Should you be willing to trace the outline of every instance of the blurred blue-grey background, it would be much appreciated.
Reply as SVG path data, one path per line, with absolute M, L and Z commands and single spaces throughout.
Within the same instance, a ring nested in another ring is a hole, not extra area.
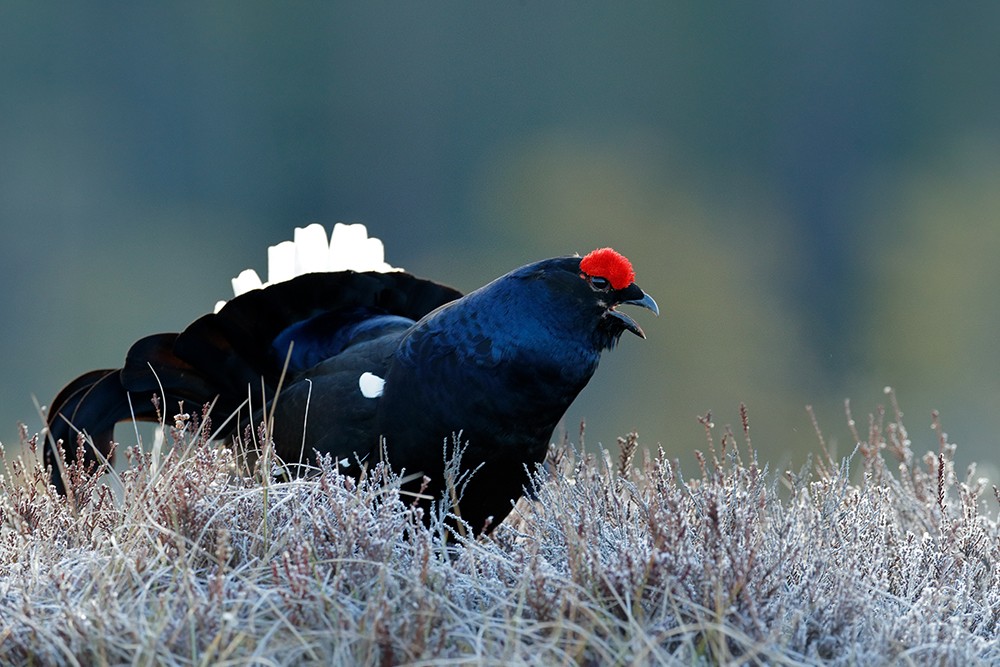
M 389 262 L 467 291 L 529 260 L 611 245 L 633 259 L 640 284 L 658 299 L 663 317 L 637 313 L 650 338 L 622 340 L 566 418 L 570 433 L 586 418 L 588 445 L 638 428 L 643 443 L 682 455 L 705 443 L 695 417 L 712 409 L 715 422 L 738 424 L 738 402 L 748 403 L 755 444 L 771 462 L 799 461 L 818 448 L 804 405 L 814 404 L 827 437 L 845 454 L 851 447 L 842 400 L 851 397 L 859 422 L 896 387 L 917 447 L 934 447 L 929 411 L 938 407 L 962 458 L 996 464 L 1000 415 L 1000 56 L 1000 5 L 845 1 L 836 3 L 578 2 L 4 3 L 0 8 L 0 295 L 0 442 L 15 446 L 19 419 L 34 433 L 41 425 L 31 397 L 45 405 L 64 382 L 89 369 L 119 365 L 130 343 L 145 334 L 180 329 L 230 293 L 229 279 L 245 267 L 266 269 L 266 248 L 310 222 L 362 221 L 385 242 Z

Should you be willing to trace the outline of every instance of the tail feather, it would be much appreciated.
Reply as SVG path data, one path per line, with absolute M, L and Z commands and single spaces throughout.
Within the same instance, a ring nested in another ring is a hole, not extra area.
M 219 418 L 217 423 L 227 423 L 229 417 L 239 412 L 248 396 L 248 388 L 255 389 L 260 386 L 261 376 L 240 357 L 225 339 L 208 331 L 200 331 L 195 341 L 211 351 L 195 359 L 202 362 L 194 365 L 179 356 L 176 341 L 179 335 L 174 333 L 148 336 L 134 343 L 127 354 L 125 366 L 121 371 L 121 383 L 133 397 L 140 396 L 148 397 L 155 393 L 165 398 L 166 405 L 171 409 L 182 401 L 196 408 L 212 403 L 212 414 Z M 243 415 L 227 427 L 212 434 L 223 438 L 234 429 L 244 426 L 249 415 Z M 264 402 L 272 397 L 271 387 L 266 387 Z
M 121 370 L 121 383 L 128 392 L 149 395 L 153 393 L 166 397 L 172 402 L 182 400 L 201 405 L 215 400 L 220 394 L 229 395 L 227 377 L 211 367 L 196 368 L 176 355 L 174 346 L 178 333 L 168 333 L 148 336 L 134 343 L 127 353 L 125 365 Z M 218 405 L 220 411 L 229 405 Z
M 82 434 L 90 438 L 90 442 L 85 445 L 85 461 L 98 460 L 90 443 L 105 457 L 110 454 L 115 423 L 131 416 L 127 393 L 121 383 L 118 369 L 101 369 L 81 375 L 63 389 L 53 401 L 49 409 L 47 420 L 49 435 L 45 443 L 45 460 L 52 470 L 52 482 L 60 493 L 65 493 L 65 486 L 56 456 L 56 445 L 61 442 L 67 463 L 77 458 L 77 436 Z M 150 404 L 148 412 L 154 412 Z
M 198 407 L 215 399 L 220 393 L 205 377 L 173 354 L 171 345 L 177 334 L 159 334 L 141 339 L 130 349 L 124 369 L 105 369 L 88 372 L 69 383 L 53 400 L 46 419 L 50 437 L 45 442 L 45 460 L 52 468 L 52 482 L 60 493 L 65 492 L 65 486 L 55 453 L 55 445 L 61 441 L 66 462 L 76 461 L 78 436 L 82 435 L 89 439 L 84 445 L 85 461 L 98 461 L 95 451 L 110 459 L 115 425 L 125 420 L 156 422 L 162 419 L 151 399 L 155 395 L 160 396 L 163 410 L 171 410 L 181 401 L 187 401 Z

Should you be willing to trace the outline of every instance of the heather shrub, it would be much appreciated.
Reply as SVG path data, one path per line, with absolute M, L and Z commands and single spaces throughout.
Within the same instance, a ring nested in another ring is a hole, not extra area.
M 889 410 L 874 410 L 863 429 L 848 421 L 857 448 L 843 461 L 829 457 L 820 434 L 815 460 L 798 471 L 771 471 L 757 460 L 744 408 L 734 431 L 701 419 L 707 439 L 695 474 L 687 477 L 662 450 L 644 448 L 634 433 L 620 440 L 615 454 L 558 444 L 536 476 L 532 500 L 524 499 L 490 535 L 476 538 L 438 505 L 426 517 L 389 468 L 376 462 L 358 480 L 340 474 L 336 460 L 324 459 L 305 477 L 290 478 L 265 445 L 259 457 L 245 457 L 240 445 L 211 441 L 206 415 L 178 419 L 167 435 L 171 446 L 126 450 L 130 465 L 122 472 L 69 466 L 70 495 L 58 496 L 48 485 L 36 439 L 25 436 L 25 453 L 4 458 L 0 494 L 0 663 L 62 665 L 141 664 L 494 664 L 732 664 L 919 664 L 964 665 L 1000 663 L 998 554 L 1000 533 L 984 505 L 998 500 L 972 470 L 960 476 L 954 468 L 954 448 L 938 425 L 931 452 L 918 456 L 892 396 Z

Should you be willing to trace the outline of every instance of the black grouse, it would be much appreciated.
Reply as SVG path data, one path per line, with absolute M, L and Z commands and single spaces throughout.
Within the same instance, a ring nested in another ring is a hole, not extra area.
M 528 471 L 543 460 L 556 424 L 594 373 L 603 350 L 612 348 L 625 330 L 645 338 L 640 326 L 617 307 L 632 304 L 658 312 L 656 302 L 636 285 L 629 260 L 608 247 L 583 256 L 556 257 L 525 265 L 464 296 L 454 289 L 391 268 L 382 261 L 381 241 L 367 238 L 363 225 L 337 225 L 329 245 L 321 225 L 296 230 L 296 241 L 270 248 L 271 284 L 265 285 L 250 271 L 233 281 L 238 296 L 179 332 L 141 338 L 129 349 L 123 368 L 91 371 L 70 382 L 54 399 L 48 413 L 46 452 L 56 489 L 66 491 L 53 444 L 62 441 L 67 459 L 74 460 L 79 434 L 88 436 L 86 458 L 96 458 L 89 444 L 108 455 L 116 422 L 131 419 L 157 421 L 152 395 L 156 393 L 170 411 L 181 401 L 198 406 L 214 401 L 213 414 L 227 416 L 239 411 L 260 423 L 262 402 L 274 402 L 272 436 L 277 454 L 287 462 L 296 462 L 315 454 L 330 454 L 350 466 L 379 459 L 381 445 L 393 469 L 430 477 L 426 492 L 438 497 L 444 492 L 445 449 L 457 433 L 467 446 L 461 460 L 462 471 L 475 470 L 456 509 L 475 531 L 500 523 L 529 482 Z

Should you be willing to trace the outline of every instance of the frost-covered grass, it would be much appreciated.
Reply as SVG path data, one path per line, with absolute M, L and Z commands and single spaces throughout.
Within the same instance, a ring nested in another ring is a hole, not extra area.
M 696 475 L 686 478 L 662 452 L 646 452 L 632 436 L 621 440 L 621 455 L 581 455 L 565 444 L 554 449 L 534 502 L 520 501 L 515 512 L 488 538 L 462 537 L 436 516 L 427 527 L 393 475 L 377 464 L 360 481 L 344 477 L 327 461 L 309 478 L 281 482 L 243 468 L 231 449 L 209 441 L 193 422 L 179 422 L 169 454 L 132 452 L 128 471 L 99 477 L 74 468 L 71 498 L 56 496 L 28 451 L 22 459 L 6 459 L 0 494 L 0 664 L 35 665 L 537 664 L 960 665 L 1000 664 L 1000 530 L 981 505 L 998 500 L 971 476 L 960 481 L 953 467 L 954 448 L 942 434 L 928 455 L 916 456 L 898 413 L 877 410 L 859 434 L 853 459 L 839 463 L 824 455 L 798 472 L 771 473 L 758 463 L 743 413 L 738 435 L 704 421 L 709 442 Z

